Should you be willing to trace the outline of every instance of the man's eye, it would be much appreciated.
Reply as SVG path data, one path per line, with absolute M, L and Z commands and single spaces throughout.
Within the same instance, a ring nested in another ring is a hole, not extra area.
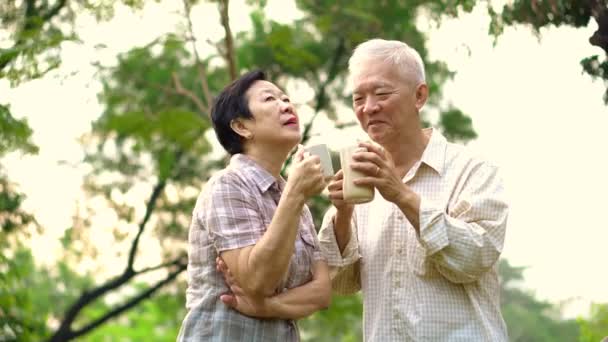
M 274 96 L 268 96 L 264 98 L 265 103 L 266 102 L 271 101 L 275 99 Z
M 281 100 L 284 102 L 285 102 L 289 103 L 290 101 L 290 99 L 286 97 Z
M 355 102 L 357 102 L 363 99 L 360 97 L 355 97 L 357 98 L 353 98 L 354 103 Z

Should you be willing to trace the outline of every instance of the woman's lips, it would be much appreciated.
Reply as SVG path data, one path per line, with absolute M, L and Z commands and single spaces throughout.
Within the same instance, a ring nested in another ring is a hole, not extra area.
M 293 116 L 294 117 L 291 117 L 282 124 L 284 125 L 296 125 L 298 124 L 298 120 L 297 117 Z

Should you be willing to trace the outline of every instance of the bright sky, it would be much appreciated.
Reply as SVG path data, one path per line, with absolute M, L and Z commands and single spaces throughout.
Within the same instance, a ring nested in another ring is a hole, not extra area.
M 587 42 L 595 27 L 578 30 L 564 28 L 544 30 L 540 41 L 526 29 L 508 29 L 495 46 L 487 35 L 487 18 L 479 11 L 459 19 L 444 22 L 440 28 L 430 29 L 428 45 L 432 58 L 447 62 L 458 74 L 444 89 L 445 99 L 472 116 L 479 138 L 469 145 L 500 165 L 511 200 L 511 211 L 504 255 L 513 265 L 529 267 L 525 274 L 525 287 L 534 290 L 539 297 L 556 302 L 575 299 L 565 312 L 570 316 L 586 312 L 589 301 L 608 302 L 608 273 L 602 253 L 608 240 L 608 225 L 604 213 L 608 188 L 608 154 L 604 151 L 608 143 L 608 109 L 601 100 L 605 85 L 582 74 L 579 62 L 582 58 L 602 52 Z M 58 250 L 57 238 L 70 226 L 76 200 L 81 198 L 80 185 L 86 166 L 80 164 L 82 150 L 76 139 L 90 129 L 90 123 L 102 110 L 96 98 L 100 88 L 89 62 L 98 60 L 106 64 L 115 61 L 115 54 L 149 42 L 163 32 L 172 31 L 179 21 L 179 2 L 165 1 L 160 4 L 149 4 L 143 14 L 120 10 L 112 22 L 99 25 L 83 19 L 79 30 L 85 45 L 65 44 L 62 67 L 43 79 L 29 82 L 11 90 L 6 82 L 0 81 L 1 101 L 10 103 L 14 115 L 27 118 L 34 131 L 34 142 L 40 146 L 40 155 L 23 157 L 13 153 L 3 160 L 12 178 L 28 196 L 27 205 L 46 229 L 45 236 L 32 241 L 32 247 L 42 258 Z M 195 30 L 200 40 L 220 38 L 222 33 L 215 5 L 203 5 L 194 10 Z M 357 127 L 336 132 L 330 131 L 327 120 L 320 117 L 315 129 L 318 134 L 310 143 L 327 139 L 347 141 L 361 135 Z M 269 1 L 268 17 L 287 22 L 297 16 L 292 2 Z M 231 22 L 235 31 L 248 28 L 248 13 L 238 1 L 231 1 Z M 291 84 L 287 90 L 296 102 L 304 102 L 311 96 L 310 92 Z M 99 213 L 99 220 L 112 220 L 110 213 Z M 100 42 L 108 46 L 99 52 L 93 47 Z M 107 236 L 98 243 L 111 245 L 111 239 Z M 340 117 L 350 117 L 349 108 Z M 300 114 L 305 117 L 310 115 L 303 109 Z M 203 52 L 210 49 L 201 43 Z

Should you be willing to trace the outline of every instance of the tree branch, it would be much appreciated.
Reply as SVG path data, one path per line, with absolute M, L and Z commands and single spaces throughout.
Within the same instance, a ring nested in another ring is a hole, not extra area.
M 302 144 L 306 143 L 310 138 L 310 132 L 312 128 L 314 121 L 321 110 L 325 107 L 327 100 L 327 96 L 326 89 L 333 80 L 335 79 L 339 72 L 339 63 L 341 59 L 345 52 L 345 43 L 344 38 L 340 38 L 331 62 L 330 68 L 329 68 L 326 80 L 320 84 L 318 91 L 317 90 L 316 102 L 313 115 L 309 122 L 305 126 L 302 139 Z
M 147 273 L 153 271 L 172 266 L 179 266 L 184 263 L 184 256 L 180 256 L 174 260 L 169 262 L 150 267 L 144 268 L 138 271 L 134 271 L 135 275 L 139 275 Z
M 183 87 L 179 78 L 175 72 L 172 73 L 173 82 L 175 86 L 175 91 L 177 94 L 185 96 L 193 102 L 201 113 L 205 113 L 209 116 L 209 109 L 200 99 L 196 94 L 189 90 Z
M 61 9 L 66 5 L 67 1 L 68 0 L 58 0 L 58 2 L 51 8 L 45 13 L 41 16 L 43 20 L 43 21 L 47 21 L 58 14 Z
M 234 51 L 234 45 L 233 38 L 229 22 L 228 8 L 229 6 L 229 0 L 220 0 L 219 2 L 220 18 L 221 24 L 224 28 L 225 34 L 225 42 L 226 50 L 223 55 L 226 60 L 228 67 L 231 80 L 235 80 L 237 77 L 237 70 Z
M 588 3 L 591 9 L 591 14 L 596 21 L 598 25 L 597 29 L 589 39 L 590 44 L 602 48 L 607 55 L 608 53 L 608 5 L 605 0 L 590 0 Z
M 171 282 L 182 272 L 188 267 L 186 263 L 175 261 L 169 264 L 178 266 L 177 268 L 165 278 L 157 283 L 153 286 L 122 305 L 115 308 L 105 314 L 101 317 L 83 327 L 83 328 L 73 331 L 70 329 L 58 330 L 56 334 L 52 336 L 49 342 L 67 341 L 83 335 L 94 329 L 104 323 L 108 320 L 119 315 L 125 311 L 135 306 L 144 300 L 148 298 L 163 286 Z
M 125 272 L 126 273 L 130 272 L 134 272 L 133 267 L 134 261 L 138 246 L 140 238 L 147 224 L 156 205 L 157 200 L 164 189 L 166 184 L 166 180 L 162 179 L 158 181 L 153 190 L 147 205 L 145 214 L 139 226 L 139 229 L 135 238 L 132 243 Z
M 156 205 L 156 203 L 166 184 L 165 180 L 159 180 L 153 190 L 147 205 L 145 214 L 139 226 L 138 232 L 132 244 L 127 264 L 122 274 L 100 286 L 89 291 L 84 291 L 80 297 L 67 310 L 59 327 L 50 339 L 51 342 L 60 341 L 65 341 L 67 336 L 72 333 L 71 326 L 79 313 L 84 307 L 106 293 L 123 285 L 138 274 L 133 269 L 133 265 L 140 237 Z
M 191 8 L 187 0 L 183 0 L 185 15 L 187 21 L 189 34 L 189 40 L 191 41 L 197 67 L 201 84 L 201 86 L 205 102 L 207 103 L 207 108 L 211 107 L 212 98 L 210 94 L 207 78 L 205 65 L 202 62 L 196 46 L 196 37 L 194 33 L 192 20 L 191 17 Z M 206 113 L 209 117 L 210 114 L 207 110 L 202 113 Z

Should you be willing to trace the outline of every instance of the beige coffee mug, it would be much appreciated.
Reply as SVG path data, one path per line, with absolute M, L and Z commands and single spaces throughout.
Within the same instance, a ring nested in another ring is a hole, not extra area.
M 364 177 L 366 175 L 358 171 L 352 170 L 350 166 L 353 161 L 352 157 L 353 153 L 360 151 L 366 151 L 366 149 L 358 146 L 357 144 L 340 149 L 340 160 L 343 172 L 343 195 L 345 202 L 353 204 L 359 204 L 372 201 L 374 197 L 374 188 L 371 186 L 360 186 L 354 184 L 354 180 Z
M 334 176 L 333 165 L 332 167 L 332 162 L 328 148 L 325 144 L 319 144 L 314 146 L 306 147 L 305 150 L 308 151 L 311 155 L 315 155 L 319 157 L 321 166 L 322 168 L 323 174 L 326 179 Z

